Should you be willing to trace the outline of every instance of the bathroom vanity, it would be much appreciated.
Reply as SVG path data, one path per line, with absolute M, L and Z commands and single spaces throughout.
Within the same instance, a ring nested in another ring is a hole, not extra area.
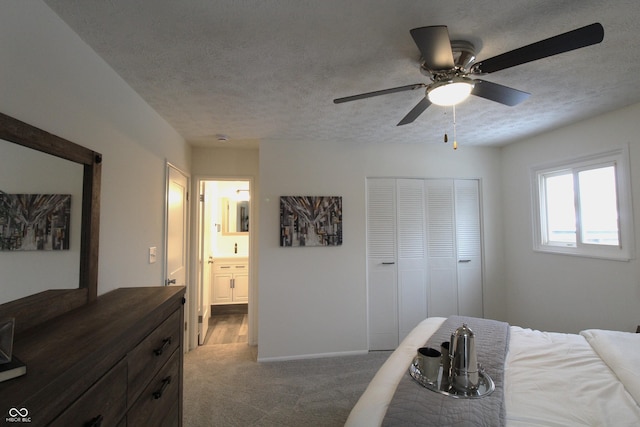
M 220 304 L 238 304 L 242 303 L 246 304 L 248 300 L 249 277 L 248 258 L 215 258 L 213 264 L 211 288 L 211 302 L 213 305 Z

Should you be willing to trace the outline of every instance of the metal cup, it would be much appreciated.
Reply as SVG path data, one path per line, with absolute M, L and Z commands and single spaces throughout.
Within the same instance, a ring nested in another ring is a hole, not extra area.
M 438 379 L 440 365 L 441 363 L 441 352 L 431 347 L 423 347 L 418 349 L 418 367 L 421 373 L 429 383 L 436 383 Z

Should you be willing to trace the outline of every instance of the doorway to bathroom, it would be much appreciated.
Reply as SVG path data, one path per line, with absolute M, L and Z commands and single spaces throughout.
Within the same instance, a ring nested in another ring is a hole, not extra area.
M 198 345 L 215 344 L 225 340 L 233 342 L 251 342 L 251 321 L 252 314 L 250 309 L 252 289 L 251 269 L 252 211 L 251 195 L 252 191 L 252 180 L 237 178 L 223 179 L 201 178 L 196 182 L 199 193 L 199 202 L 197 223 L 198 231 L 198 264 L 197 273 L 198 295 Z

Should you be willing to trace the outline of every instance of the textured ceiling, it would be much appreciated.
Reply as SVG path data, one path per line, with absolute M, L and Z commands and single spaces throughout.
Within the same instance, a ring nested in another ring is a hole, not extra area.
M 597 21 L 604 26 L 605 34 L 603 43 L 486 75 L 484 79 L 529 92 L 533 95 L 521 105 L 509 107 L 473 96 L 456 108 L 457 138 L 460 145 L 501 145 L 640 101 L 637 71 L 640 67 L 640 6 L 636 0 L 540 0 L 438 1 L 388 0 L 227 0 L 48 0 L 44 1 L 138 93 L 188 141 L 195 145 L 219 146 L 216 135 L 225 134 L 235 146 L 254 146 L 261 141 L 294 141 L 300 143 L 442 143 L 444 131 L 452 135 L 452 108 L 432 106 L 411 125 L 395 126 L 424 95 L 422 90 L 404 92 L 336 105 L 333 98 L 429 81 L 418 69 L 419 52 L 408 30 L 429 25 L 447 25 L 452 39 L 463 39 L 475 43 L 478 61 Z

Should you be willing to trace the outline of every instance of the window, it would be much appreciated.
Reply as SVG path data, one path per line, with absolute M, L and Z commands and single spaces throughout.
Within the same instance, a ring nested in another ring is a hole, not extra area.
M 634 239 L 631 209 L 630 184 L 627 150 L 620 149 L 615 151 L 581 158 L 576 160 L 533 168 L 532 174 L 535 212 L 534 235 L 534 249 L 540 251 L 592 257 L 627 260 L 634 256 Z

